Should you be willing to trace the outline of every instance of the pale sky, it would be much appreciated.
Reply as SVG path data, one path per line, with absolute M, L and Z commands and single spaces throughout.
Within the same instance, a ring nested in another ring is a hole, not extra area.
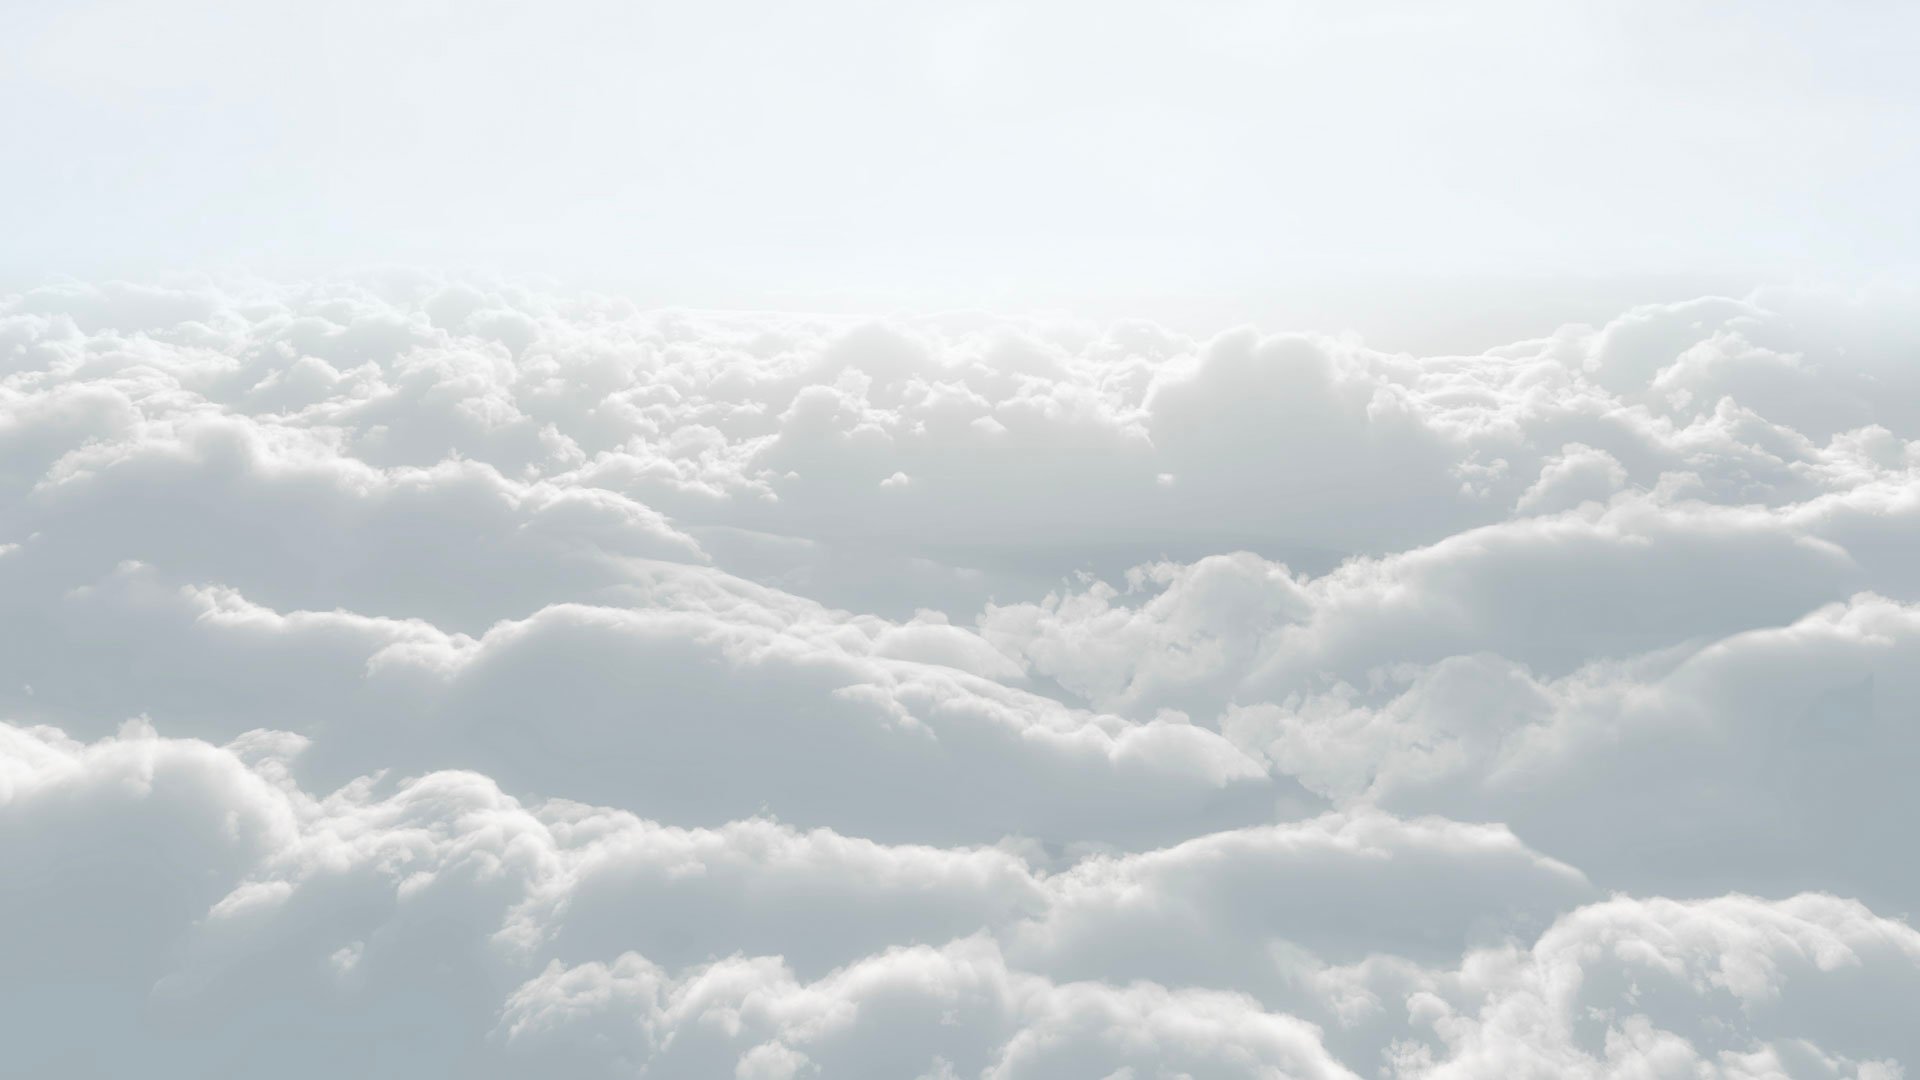
M 11 3 L 0 59 L 0 137 L 12 148 L 0 185 L 9 212 L 0 272 L 7 282 L 235 269 L 285 276 L 385 264 L 498 270 L 691 306 L 877 310 L 965 307 L 1141 315 L 1211 328 L 1238 321 L 1391 330 L 1391 310 L 1440 331 L 1474 308 L 1501 330 L 1547 329 L 1561 318 L 1603 319 L 1626 304 L 1780 282 L 1863 283 L 1912 275 L 1920 239 L 1908 193 L 1920 187 L 1914 8 L 1897 3 L 1043 4 L 477 4 L 357 3 Z

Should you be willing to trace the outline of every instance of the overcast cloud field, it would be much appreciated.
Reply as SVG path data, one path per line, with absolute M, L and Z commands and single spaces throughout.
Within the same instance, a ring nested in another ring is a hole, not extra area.
M 1920 391 L 1914 316 L 1790 293 L 1650 306 L 1474 355 L 1411 357 L 1322 336 L 1235 331 L 1199 341 L 1149 325 L 709 315 L 400 276 L 297 286 L 49 286 L 0 306 L 5 596 L 0 789 L 8 1054 L 47 1075 L 1154 1076 L 1894 1076 L 1917 1052 L 1920 875 L 1908 857 L 1920 684 Z
M 1891 1080 L 1920 1076 L 1920 242 L 1919 17 L 1896 5 L 1524 4 L 554 5 L 0 4 L 0 140 L 0 480 L 0 1076 L 31 1078 L 514 1080 Z

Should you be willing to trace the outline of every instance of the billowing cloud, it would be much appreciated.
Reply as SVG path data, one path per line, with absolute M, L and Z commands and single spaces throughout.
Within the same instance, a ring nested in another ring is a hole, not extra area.
M 47 930 L 7 941 L 8 1006 L 34 1021 L 9 1050 L 32 1069 L 80 1060 L 108 1070 L 142 1060 L 182 1074 L 285 1056 L 294 1076 L 365 1067 L 386 1055 L 463 1064 L 486 1076 L 539 1068 L 614 1076 L 643 1066 L 677 1076 L 787 1068 L 860 1075 L 1108 1075 L 1120 1067 L 1178 1067 L 1209 1075 L 1352 1077 L 1383 1061 L 1410 1075 L 1540 1075 L 1625 1068 L 1637 1056 L 1726 1064 L 1780 1058 L 1833 1063 L 1832 1075 L 1857 1075 L 1911 1049 L 1891 1017 L 1920 984 L 1920 935 L 1853 902 L 1812 894 L 1774 902 L 1739 896 L 1694 903 L 1595 899 L 1577 871 L 1525 849 L 1505 828 L 1363 815 L 1215 834 L 1137 856 L 1092 855 L 1050 872 L 1044 851 L 887 845 L 753 819 L 714 829 L 683 829 L 569 801 L 524 805 L 478 774 L 445 772 L 397 782 L 369 777 L 321 798 L 303 791 L 289 775 L 305 740 L 261 730 L 225 746 L 161 737 L 139 722 L 88 745 L 49 729 L 0 728 L 7 750 L 0 830 L 13 869 L 0 896 L 8 922 Z M 93 1025 L 105 1022 L 128 1037 L 100 1046 Z
M 1235 330 L 1201 341 L 1157 327 L 947 316 L 906 319 L 646 311 L 621 301 L 398 274 L 308 285 L 58 285 L 0 299 L 0 914 L 0 1003 L 18 1022 L 7 1068 L 25 1074 L 774 1077 L 1897 1077 L 1920 1063 L 1899 1006 L 1920 992 L 1919 881 L 1906 865 L 1920 645 L 1920 398 L 1911 307 L 1784 290 L 1647 307 L 1476 355 L 1410 357 L 1342 337 Z

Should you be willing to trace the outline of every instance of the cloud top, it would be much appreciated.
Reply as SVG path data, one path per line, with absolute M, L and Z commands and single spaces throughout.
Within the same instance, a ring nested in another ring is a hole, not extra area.
M 22 1075 L 147 1074 L 1020 1077 L 1897 1077 L 1920 1061 L 1899 1006 L 1920 992 L 1919 881 L 1904 861 L 1920 683 L 1920 399 L 1911 311 L 1788 291 L 1648 307 L 1474 355 L 1408 356 L 1340 337 L 950 316 L 898 320 L 647 310 L 610 299 L 394 274 L 364 282 L 56 285 L 0 299 L 0 854 L 0 912 L 19 933 L 0 946 L 0 1006 L 22 1021 L 8 1061 Z

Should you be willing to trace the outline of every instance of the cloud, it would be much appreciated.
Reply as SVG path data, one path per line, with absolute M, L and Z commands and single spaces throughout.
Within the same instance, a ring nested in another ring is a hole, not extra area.
M 1920 614 L 1914 607 L 1864 593 L 1784 626 L 1744 632 L 1700 646 L 1623 664 L 1597 663 L 1562 678 L 1542 680 L 1509 661 L 1491 657 L 1461 658 L 1406 672 L 1377 706 L 1349 688 L 1288 704 L 1243 706 L 1227 720 L 1228 731 L 1319 791 L 1397 809 L 1507 821 L 1529 840 L 1620 886 L 1636 888 L 1787 890 L 1830 887 L 1906 910 L 1920 886 L 1900 861 L 1884 859 L 1909 814 L 1903 777 L 1912 746 L 1913 678 Z
M 371 776 L 320 798 L 294 784 L 289 766 L 306 747 L 299 737 L 256 731 L 224 747 L 160 736 L 140 723 L 88 745 L 49 729 L 0 728 L 6 747 L 0 840 L 12 872 L 0 897 L 10 924 L 49 927 L 7 942 L 8 1005 L 33 1020 L 9 1051 L 31 1071 L 61 1061 L 110 1070 L 140 1059 L 174 1073 L 281 1058 L 293 1076 L 372 1064 L 375 1054 L 468 1064 L 484 1076 L 555 1070 L 609 1076 L 642 1067 L 672 1075 L 754 1074 L 789 1067 L 842 1075 L 1107 1075 L 1127 1067 L 1225 1075 L 1357 1076 L 1384 1060 L 1410 1075 L 1504 1075 L 1625 1068 L 1637 1056 L 1707 1062 L 1822 1061 L 1841 1076 L 1913 1050 L 1885 1015 L 1920 984 L 1920 934 L 1857 903 L 1814 894 L 1773 902 L 1738 896 L 1695 902 L 1593 898 L 1577 871 L 1524 849 L 1505 828 L 1365 815 L 1217 834 L 1138 856 L 1093 855 L 1052 873 L 1015 848 L 891 846 L 759 820 L 688 830 L 571 802 L 519 803 L 479 774 L 442 772 L 396 783 Z M 1468 921 L 1489 919 L 1486 944 L 1469 950 Z M 98 1023 L 123 1035 L 108 1044 L 93 1038 Z
M 1315 578 L 1246 552 L 1140 567 L 1128 576 L 1125 591 L 1105 583 L 1050 594 L 1038 602 L 989 607 L 979 621 L 986 638 L 1094 704 L 1127 712 L 1176 707 L 1198 715 L 1216 712 L 1228 701 L 1272 700 L 1335 680 L 1364 685 L 1372 672 L 1481 652 L 1498 653 L 1545 672 L 1565 672 L 1595 657 L 1625 657 L 1696 639 L 1783 622 L 1868 585 L 1877 575 L 1852 551 L 1824 535 L 1858 511 L 1828 503 L 1798 504 L 1774 511 L 1645 496 L 1468 530 L 1434 544 L 1380 558 L 1358 558 Z M 1875 533 L 1914 536 L 1920 528 L 1907 494 L 1870 510 Z
M 407 1027 L 430 1023 L 447 1054 L 478 1055 L 501 1040 L 516 1053 L 561 1029 L 566 1043 L 593 1047 L 598 1068 L 662 1055 L 669 1071 L 699 1072 L 716 1054 L 749 1071 L 799 1059 L 760 1047 L 775 1043 L 862 1070 L 934 1051 L 1009 1075 L 1041 1075 L 1085 1061 L 1265 1064 L 1311 1075 L 1348 1076 L 1318 1045 L 1313 1023 L 1266 1012 L 1241 994 L 1058 982 L 1010 968 L 980 926 L 1033 935 L 1086 934 L 1087 878 L 1150 872 L 1100 860 L 1059 878 L 1037 870 L 1015 849 L 890 846 L 753 819 L 714 829 L 681 829 L 574 803 L 521 804 L 475 773 L 436 773 L 390 785 L 372 776 L 318 798 L 293 784 L 288 765 L 306 746 L 297 736 L 254 731 L 226 747 L 161 737 L 138 723 L 114 737 L 82 745 L 50 729 L 0 728 L 10 750 L 0 825 L 12 874 L 5 898 L 9 921 L 33 922 L 78 909 L 62 935 L 19 936 L 9 945 L 9 985 L 22 995 L 48 980 L 86 988 L 120 1010 L 109 1022 L 147 1030 L 159 1046 L 118 1053 L 173 1052 L 184 1069 L 196 1047 L 166 1044 L 165 1031 L 263 1022 L 289 1002 L 408 1045 Z M 17 1050 L 33 1062 L 81 1052 L 90 1030 L 52 1023 Z M 1215 845 L 1251 844 L 1284 860 L 1294 842 L 1332 857 L 1320 822 L 1292 842 L 1272 832 L 1215 838 Z M 1513 848 L 1496 830 L 1468 843 Z M 1222 953 L 1238 929 L 1214 920 Z M 265 1048 L 233 1045 L 214 1053 L 256 1054 Z M 1436 826 L 1416 826 L 1406 836 L 1417 844 Z M 1222 898 L 1200 894 L 1187 902 L 1219 907 Z M 1370 888 L 1351 878 L 1330 888 Z
M 984 842 L 1015 833 L 1056 841 L 1151 842 L 1204 820 L 1223 825 L 1262 819 L 1297 785 L 1274 783 L 1254 760 L 1212 730 L 1169 719 L 1140 723 L 1067 705 L 963 670 L 966 664 L 994 664 L 998 654 L 961 628 L 854 617 L 698 567 L 658 564 L 635 573 L 620 607 L 558 605 L 496 625 L 479 637 L 447 633 L 427 623 L 332 612 L 275 612 L 226 589 L 171 586 L 149 568 L 133 565 L 60 600 L 61 635 L 23 643 L 17 662 L 32 689 L 14 691 L 20 706 L 82 730 L 100 730 L 104 718 L 140 711 L 189 733 L 226 740 L 264 720 L 317 739 L 307 763 L 328 784 L 381 768 L 476 768 L 519 791 L 610 803 L 679 821 L 714 824 L 760 812 L 892 839 Z M 129 674 L 104 685 L 72 652 L 78 641 Z
M 1887 1010 L 1913 992 L 1920 937 L 1906 924 L 1877 918 L 1858 904 L 1811 893 L 1772 903 L 1738 895 L 1698 902 L 1616 900 L 1582 909 L 1564 918 L 1530 948 L 1471 955 L 1459 970 L 1408 997 L 1410 1020 L 1437 1035 L 1441 1053 L 1428 1056 L 1433 1043 L 1410 1044 L 1401 1051 L 1402 1075 L 1449 1077 L 1688 1075 L 1731 1077 L 1778 1075 L 1877 1078 L 1903 1075 L 1892 1056 L 1912 1059 L 1912 1038 Z
M 1531 514 L 1571 509 L 1587 502 L 1606 502 L 1627 483 L 1627 474 L 1618 461 L 1605 451 L 1575 443 L 1568 445 L 1543 466 L 1538 480 L 1521 497 L 1516 506 L 1516 512 Z
M 0 299 L 0 913 L 0 1005 L 21 1022 L 8 1067 L 28 1075 L 905 1076 L 1826 1076 L 1886 1080 L 1920 1060 L 1893 1009 L 1915 995 L 1919 884 L 1902 859 L 1920 663 L 1920 417 L 1908 307 L 1797 289 L 1654 306 L 1468 356 L 1388 354 L 1350 337 L 1234 330 L 1201 340 L 1139 322 L 644 311 L 620 300 L 398 272 L 349 282 L 58 285 Z
M 1352 962 L 1374 953 L 1450 962 L 1475 940 L 1539 930 L 1558 913 L 1594 896 L 1581 872 L 1528 849 L 1504 828 L 1433 819 L 1406 820 L 1362 812 L 1212 834 L 1165 849 L 1124 856 L 1092 856 L 1049 880 L 1050 907 L 1014 929 L 1012 950 L 1023 962 L 1057 975 L 1122 982 L 1142 976 L 1164 984 L 1232 987 L 1278 1003 L 1296 1000 L 1292 984 L 1319 961 Z

